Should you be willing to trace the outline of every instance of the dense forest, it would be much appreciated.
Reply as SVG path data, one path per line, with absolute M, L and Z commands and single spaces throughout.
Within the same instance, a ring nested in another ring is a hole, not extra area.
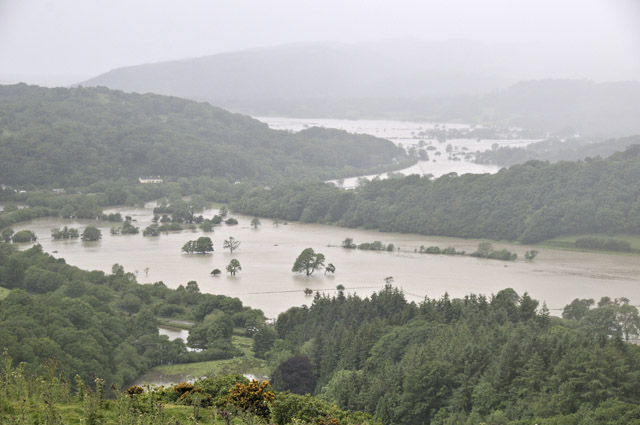
M 316 393 L 344 409 L 361 410 L 373 414 L 385 424 L 581 424 L 590 423 L 628 424 L 640 421 L 640 382 L 637 377 L 640 366 L 640 347 L 623 341 L 631 335 L 637 335 L 640 322 L 637 309 L 628 304 L 628 300 L 603 298 L 594 308 L 594 300 L 576 300 L 563 310 L 563 319 L 550 317 L 546 308 L 526 294 L 520 295 L 511 289 L 505 289 L 490 297 L 470 295 L 462 299 L 428 299 L 418 304 L 407 302 L 399 290 L 388 288 L 365 299 L 341 293 L 334 297 L 316 295 L 311 307 L 292 308 L 279 316 L 276 325 L 277 336 L 267 356 L 292 357 L 297 365 L 310 364 L 307 374 L 302 367 L 294 368 L 291 360 L 282 363 L 271 381 L 277 389 L 291 388 L 287 381 L 290 374 L 296 376 L 295 384 L 304 383 Z
M 640 146 L 634 146 L 607 159 L 594 158 L 578 162 L 561 162 L 553 164 L 539 161 L 532 161 L 503 170 L 494 175 L 450 174 L 433 180 L 415 175 L 406 177 L 366 182 L 354 191 L 345 191 L 328 184 L 287 184 L 268 190 L 247 191 L 232 202 L 233 209 L 249 214 L 307 222 L 334 223 L 349 227 L 361 227 L 386 231 L 517 241 L 524 243 L 536 243 L 559 235 L 600 232 L 613 234 L 617 232 L 640 233 Z
M 230 181 L 245 179 L 267 182 L 304 177 L 327 178 L 344 177 L 406 166 L 413 161 L 403 150 L 387 140 L 330 129 L 310 128 L 294 134 L 271 130 L 265 124 L 246 116 L 230 113 L 207 104 L 167 96 L 128 94 L 103 88 L 60 88 L 50 89 L 21 84 L 0 87 L 0 181 L 11 186 L 84 187 L 94 183 L 126 177 L 132 180 L 147 176 L 160 176 L 166 179 L 204 176 L 225 178 Z
M 265 319 L 261 311 L 244 307 L 239 299 L 200 293 L 196 282 L 189 282 L 175 290 L 167 288 L 162 282 L 142 285 L 137 283 L 135 276 L 116 264 L 109 275 L 98 271 L 86 271 L 67 265 L 63 259 L 57 259 L 43 252 L 39 244 L 21 253 L 12 245 L 0 242 L 0 287 L 11 290 L 0 302 L 0 339 L 2 348 L 17 362 L 26 362 L 31 372 L 44 368 L 47 361 L 55 356 L 58 366 L 70 376 L 77 374 L 88 383 L 94 375 L 104 379 L 108 385 L 115 384 L 121 387 L 152 366 L 165 363 L 188 362 L 230 358 L 242 354 L 230 343 L 233 331 L 245 332 L 247 328 L 261 327 Z M 158 333 L 159 318 L 195 321 L 189 345 L 203 350 L 198 352 L 188 351 L 180 340 L 171 341 Z

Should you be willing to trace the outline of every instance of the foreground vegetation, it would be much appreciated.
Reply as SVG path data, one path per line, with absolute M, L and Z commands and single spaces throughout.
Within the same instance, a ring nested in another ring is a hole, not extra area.
M 137 283 L 134 275 L 115 264 L 110 275 L 97 271 L 86 271 L 67 265 L 63 259 L 57 259 L 43 252 L 39 245 L 18 253 L 12 245 L 0 243 L 0 287 L 4 288 L 5 296 L 0 302 L 0 339 L 2 346 L 16 362 L 26 362 L 30 372 L 36 373 L 48 359 L 55 357 L 60 368 L 72 375 L 78 374 L 88 383 L 95 374 L 105 380 L 108 386 L 115 384 L 120 387 L 155 365 L 171 363 L 186 363 L 243 357 L 243 352 L 233 344 L 232 338 L 235 327 L 241 332 L 262 327 L 265 319 L 261 311 L 244 307 L 238 299 L 200 293 L 196 282 L 191 281 L 175 290 L 167 288 L 162 282 L 143 285 Z M 158 317 L 195 321 L 188 344 L 203 351 L 189 353 L 181 340 L 169 341 L 168 337 L 158 335 Z
M 563 319 L 550 317 L 546 308 L 525 294 L 521 296 L 508 288 L 490 297 L 471 295 L 461 299 L 428 299 L 419 304 L 409 303 L 398 290 L 389 287 L 367 299 L 340 294 L 336 297 L 316 296 L 311 307 L 293 308 L 280 315 L 276 323 L 277 337 L 267 357 L 301 356 L 311 365 L 310 373 L 302 374 L 284 362 L 271 380 L 278 389 L 303 382 L 317 394 L 345 409 L 360 410 L 374 414 L 385 424 L 576 424 L 595 423 L 626 424 L 640 420 L 640 347 L 624 341 L 638 335 L 640 323 L 637 309 L 625 299 L 612 300 L 605 297 L 596 306 L 593 300 L 576 300 L 563 310 Z M 295 382 L 289 379 L 296 372 Z
M 292 424 L 302 425 L 379 424 L 368 414 L 346 412 L 317 398 L 273 391 L 267 382 L 249 381 L 241 375 L 212 377 L 168 387 L 143 387 L 133 386 L 124 391 L 113 385 L 110 390 L 106 389 L 103 380 L 97 377 L 88 385 L 77 375 L 74 380 L 75 388 L 71 387 L 69 378 L 62 372 L 58 371 L 54 360 L 48 361 L 46 372 L 40 375 L 31 375 L 25 372 L 24 363 L 17 367 L 6 353 L 0 372 L 0 422 L 23 425 L 32 424 L 60 425 L 67 424 L 147 424 L 151 425 L 218 424 L 274 423 L 279 425 Z

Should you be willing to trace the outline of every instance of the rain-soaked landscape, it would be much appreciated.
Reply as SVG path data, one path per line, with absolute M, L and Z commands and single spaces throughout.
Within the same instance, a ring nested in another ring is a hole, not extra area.
M 292 0 L 215 2 L 209 0 L 104 2 L 32 0 L 0 2 L 0 424 L 18 425 L 597 425 L 639 425 L 640 415 L 640 3 L 635 0 L 491 0 L 417 1 Z

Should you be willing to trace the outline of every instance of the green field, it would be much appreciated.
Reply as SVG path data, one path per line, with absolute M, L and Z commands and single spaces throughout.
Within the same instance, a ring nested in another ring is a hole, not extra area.
M 538 246 L 563 249 L 580 251 L 597 252 L 606 252 L 606 253 L 631 255 L 640 253 L 640 235 L 622 234 L 613 236 L 602 233 L 595 233 L 591 234 L 567 235 L 547 240 L 538 244 Z M 612 239 L 620 241 L 625 241 L 629 243 L 633 251 L 632 253 L 627 252 L 609 251 L 590 250 L 578 248 L 574 246 L 576 239 L 591 237 L 603 239 Z
M 233 344 L 241 350 L 246 355 L 234 359 L 220 360 L 192 363 L 155 366 L 151 371 L 165 375 L 187 375 L 191 377 L 195 377 L 238 374 L 251 374 L 259 376 L 266 376 L 267 372 L 266 361 L 255 358 L 252 351 L 253 340 L 249 337 L 237 336 L 233 336 L 232 340 Z

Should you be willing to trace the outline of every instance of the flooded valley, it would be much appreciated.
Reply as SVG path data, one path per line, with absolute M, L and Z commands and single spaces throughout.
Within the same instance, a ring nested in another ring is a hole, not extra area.
M 446 292 L 453 297 L 462 297 L 470 293 L 492 294 L 509 286 L 521 294 L 527 291 L 532 297 L 546 302 L 553 315 L 560 315 L 561 309 L 575 298 L 628 297 L 634 305 L 640 303 L 640 261 L 636 255 L 620 255 L 566 251 L 544 248 L 533 262 L 524 262 L 523 255 L 529 246 L 493 242 L 497 249 L 505 248 L 518 254 L 518 261 L 510 262 L 469 257 L 421 254 L 414 251 L 421 246 L 451 246 L 469 253 L 475 250 L 480 241 L 383 232 L 313 224 L 293 223 L 274 225 L 270 219 L 261 219 L 262 224 L 257 230 L 250 226 L 251 217 L 233 213 L 240 223 L 234 226 L 224 225 L 215 226 L 213 233 L 192 232 L 188 230 L 151 237 L 136 235 L 110 235 L 109 230 L 116 223 L 55 218 L 42 218 L 15 226 L 15 230 L 31 229 L 38 235 L 38 242 L 45 251 L 83 269 L 95 269 L 110 273 L 113 264 L 118 263 L 128 272 L 135 273 L 140 284 L 162 281 L 172 289 L 195 279 L 202 292 L 220 294 L 240 298 L 246 305 L 263 310 L 267 317 L 274 318 L 289 307 L 312 303 L 312 297 L 304 293 L 305 288 L 331 295 L 337 294 L 337 285 L 343 285 L 347 292 L 365 296 L 383 288 L 387 277 L 393 277 L 393 284 L 404 291 L 408 300 L 419 302 L 425 297 L 438 298 Z M 327 262 L 336 265 L 335 275 L 318 272 L 309 277 L 291 272 L 294 260 L 307 246 L 324 254 Z M 53 227 L 69 226 L 81 229 L 92 223 L 102 230 L 103 238 L 100 242 L 53 241 L 49 233 Z M 214 253 L 205 255 L 181 253 L 183 243 L 206 234 L 213 240 Z M 341 248 L 340 244 L 348 236 L 356 243 L 379 241 L 396 246 L 395 252 L 350 250 Z M 152 222 L 152 204 L 145 208 L 124 207 L 106 210 L 132 216 L 141 230 Z M 232 258 L 241 262 L 242 270 L 233 278 L 223 271 Z M 223 241 L 231 236 L 241 242 L 239 249 L 232 254 L 222 248 Z M 216 268 L 223 270 L 222 275 L 214 277 L 209 273 Z M 206 210 L 203 215 L 210 218 L 218 210 Z M 20 244 L 23 250 L 30 245 Z

